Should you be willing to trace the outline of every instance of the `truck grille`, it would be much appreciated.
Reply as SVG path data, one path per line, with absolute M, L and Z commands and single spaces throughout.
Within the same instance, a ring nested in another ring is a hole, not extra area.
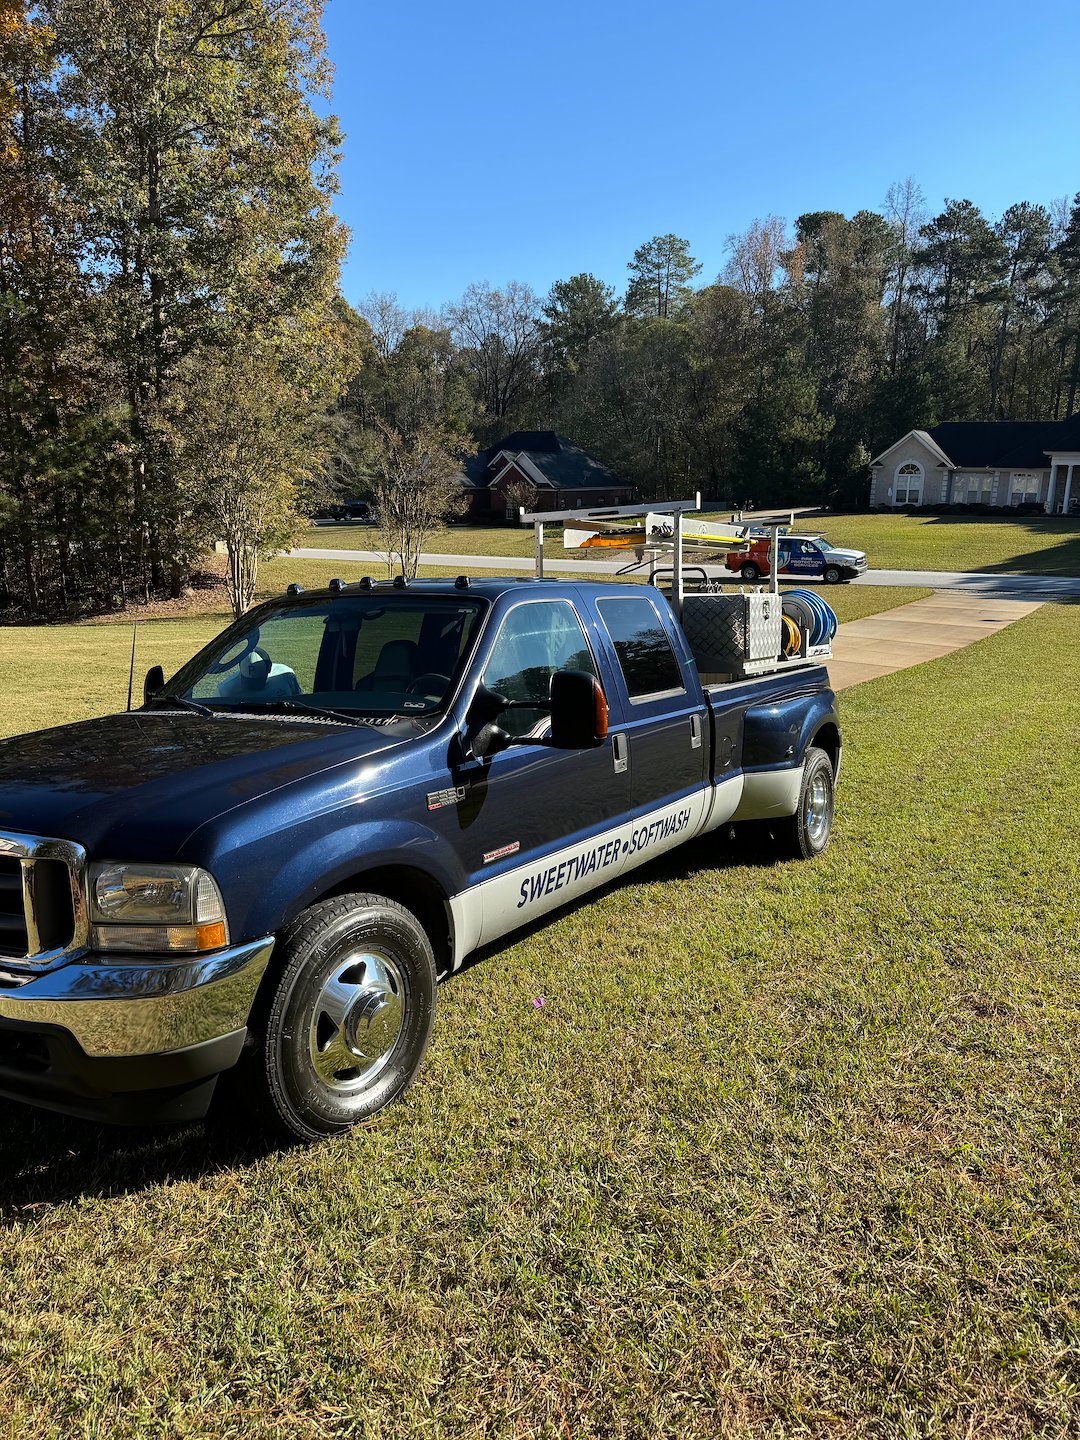
M 86 947 L 87 929 L 82 886 L 84 855 L 81 848 L 67 841 L 0 833 L 0 959 L 43 967 Z
M 28 949 L 27 931 L 24 911 L 21 861 L 12 857 L 0 855 L 0 955 L 25 957 Z

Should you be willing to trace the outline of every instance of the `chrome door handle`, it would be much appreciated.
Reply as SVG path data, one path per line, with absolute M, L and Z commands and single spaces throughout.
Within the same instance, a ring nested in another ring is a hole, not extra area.
M 697 749 L 701 748 L 702 742 L 702 735 L 701 716 L 693 713 L 690 717 L 691 749 Z
M 616 733 L 612 735 L 613 759 L 613 768 L 615 773 L 626 773 L 628 766 L 628 748 L 626 735 L 622 733 Z

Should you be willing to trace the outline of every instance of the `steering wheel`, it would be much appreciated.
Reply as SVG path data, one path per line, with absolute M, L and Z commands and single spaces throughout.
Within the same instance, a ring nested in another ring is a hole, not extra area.
M 405 693 L 420 693 L 431 694 L 437 692 L 441 696 L 449 686 L 451 679 L 447 676 L 436 672 L 425 672 L 410 681 L 405 688 Z
M 238 654 L 224 660 L 220 660 L 207 667 L 206 673 L 214 675 L 221 674 L 236 668 L 258 647 L 259 631 L 255 630 L 247 639 L 245 646 Z M 264 650 L 260 655 L 268 661 L 269 657 Z

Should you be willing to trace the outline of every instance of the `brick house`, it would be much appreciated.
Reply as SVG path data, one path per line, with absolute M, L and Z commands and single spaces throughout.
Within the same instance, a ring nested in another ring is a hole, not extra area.
M 923 506 L 942 504 L 985 504 L 999 506 L 1041 504 L 1047 514 L 1069 514 L 1080 510 L 1080 413 L 1064 421 L 985 421 L 944 423 L 927 430 L 912 430 L 871 461 L 871 507 Z
M 531 511 L 605 507 L 633 502 L 634 489 L 578 447 L 553 431 L 517 431 L 466 462 L 459 481 L 469 503 L 469 518 L 516 517 L 520 505 Z

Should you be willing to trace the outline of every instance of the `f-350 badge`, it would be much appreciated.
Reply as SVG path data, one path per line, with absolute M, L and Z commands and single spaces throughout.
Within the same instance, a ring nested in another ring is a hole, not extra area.
M 459 804 L 466 797 L 466 787 L 458 786 L 428 793 L 426 797 L 428 811 L 433 811 Z

